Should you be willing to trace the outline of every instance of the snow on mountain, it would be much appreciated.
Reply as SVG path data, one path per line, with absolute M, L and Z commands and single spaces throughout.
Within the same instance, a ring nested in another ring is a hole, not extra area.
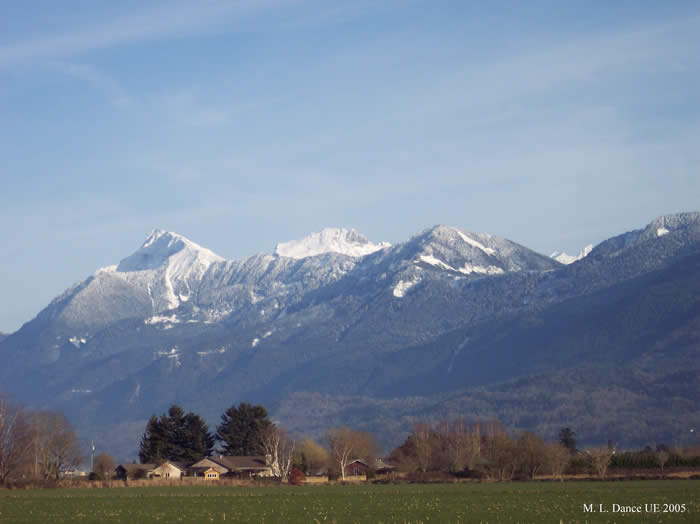
M 477 241 L 469 237 L 463 233 L 461 231 L 457 230 L 458 235 L 466 242 L 470 245 L 476 247 L 481 250 L 488 255 L 495 255 L 496 253 L 494 249 L 485 247 L 484 245 Z
M 138 288 L 146 291 L 151 298 L 155 313 L 177 308 L 181 303 L 189 300 L 193 287 L 200 282 L 202 278 L 212 264 L 225 262 L 225 259 L 178 234 L 156 229 L 149 234 L 140 249 L 120 262 L 118 266 L 103 268 L 101 272 L 110 272 Z
M 180 235 L 160 230 L 154 230 L 149 234 L 141 247 L 117 265 L 101 268 L 92 276 L 68 290 L 52 302 L 49 307 L 66 327 L 77 328 L 85 333 L 125 318 L 142 318 L 176 308 L 182 303 L 188 301 L 200 284 L 205 274 L 213 264 L 226 261 L 207 249 L 201 247 Z
M 335 228 L 326 228 L 321 231 L 313 233 L 301 239 L 276 244 L 275 255 L 299 259 L 326 253 L 337 253 L 357 257 L 364 256 L 391 246 L 386 241 L 376 244 L 369 242 L 368 239 L 353 229 Z
M 484 233 L 469 232 L 450 226 L 438 225 L 413 238 L 408 244 L 414 244 L 416 251 L 413 262 L 421 267 L 426 265 L 468 275 L 494 275 L 512 271 L 551 269 L 552 263 L 545 257 L 511 241 Z
M 468 263 L 465 263 L 463 267 L 457 269 L 445 263 L 431 255 L 420 255 L 419 259 L 421 261 L 439 268 L 446 269 L 451 271 L 463 273 L 467 275 L 474 273 L 485 274 L 500 274 L 504 273 L 502 268 L 494 266 L 475 266 Z
M 213 262 L 222 262 L 226 260 L 209 250 L 198 245 L 186 238 L 178 234 L 158 229 L 154 229 L 147 237 L 140 249 L 128 257 L 122 260 L 115 270 L 119 272 L 130 272 L 157 269 L 167 266 L 169 272 L 174 279 L 186 278 L 192 275 L 199 279 Z
M 571 264 L 584 258 L 592 251 L 594 245 L 590 244 L 581 250 L 577 256 L 569 255 L 564 252 L 555 251 L 549 256 L 553 259 L 561 263 L 566 265 Z
M 679 232 L 690 229 L 697 229 L 700 225 L 700 213 L 695 212 L 693 213 L 682 213 L 658 217 L 649 224 L 642 232 L 640 236 L 641 240 L 651 239 L 664 236 L 674 232 Z
M 519 272 L 543 271 L 554 269 L 559 265 L 547 257 L 511 241 L 484 233 L 475 233 L 444 225 L 438 225 L 424 231 L 407 241 L 384 251 L 382 255 L 366 258 L 360 264 L 359 273 L 373 274 L 377 282 L 386 280 L 394 298 L 401 299 L 413 293 L 416 285 L 422 282 L 422 287 L 431 288 L 435 282 L 450 281 L 455 289 L 473 280 Z
M 412 287 L 420 282 L 420 278 L 416 278 L 412 280 L 407 281 L 401 280 L 393 287 L 393 296 L 399 298 L 403 298 L 406 292 Z
M 655 219 L 644 228 L 627 232 L 605 240 L 596 246 L 593 253 L 597 256 L 609 256 L 616 257 L 630 249 L 656 249 L 654 253 L 644 253 L 648 257 L 665 256 L 673 252 L 667 249 L 671 246 L 692 243 L 700 237 L 700 212 L 686 212 L 661 216 Z

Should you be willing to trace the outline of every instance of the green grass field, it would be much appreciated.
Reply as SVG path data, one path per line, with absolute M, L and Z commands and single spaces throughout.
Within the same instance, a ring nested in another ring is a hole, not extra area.
M 131 523 L 158 522 L 188 522 L 347 523 L 380 522 L 384 523 L 533 522 L 573 523 L 614 522 L 700 522 L 700 481 L 677 480 L 673 481 L 575 482 L 562 483 L 548 482 L 481 484 L 477 483 L 388 485 L 229 487 L 203 486 L 84 489 L 0 490 L 0 522 L 127 522 Z M 613 504 L 642 507 L 642 513 L 614 512 Z M 664 513 L 664 505 L 686 505 L 683 513 Z M 592 504 L 597 511 L 601 504 L 609 513 L 584 512 L 584 504 Z M 658 512 L 653 512 L 652 504 L 659 504 Z

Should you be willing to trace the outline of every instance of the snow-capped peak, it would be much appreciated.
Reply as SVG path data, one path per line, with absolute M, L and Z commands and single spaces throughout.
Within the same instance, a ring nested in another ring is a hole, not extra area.
M 173 266 L 177 269 L 183 269 L 187 266 L 197 265 L 206 270 L 211 263 L 224 261 L 225 260 L 211 251 L 198 245 L 181 235 L 159 229 L 154 229 L 147 236 L 140 249 L 128 257 L 122 260 L 116 270 L 120 272 L 140 271 L 159 268 L 165 264 Z
M 590 244 L 581 250 L 577 256 L 568 255 L 567 253 L 563 252 L 555 251 L 549 256 L 561 263 L 566 265 L 571 264 L 584 258 L 592 251 L 594 245 Z
M 302 239 L 276 244 L 275 255 L 298 259 L 330 252 L 343 254 L 355 257 L 364 256 L 385 248 L 390 247 L 391 243 L 383 242 L 376 244 L 372 243 L 365 237 L 353 229 L 326 228 L 321 231 L 313 233 Z
M 183 302 L 188 300 L 194 287 L 198 285 L 203 276 L 212 264 L 226 261 L 221 257 L 178 234 L 157 229 L 149 233 L 141 247 L 130 256 L 122 260 L 117 267 L 104 269 L 125 280 L 136 287 L 141 289 L 150 296 L 154 313 L 176 308 Z
M 464 231 L 455 227 L 444 225 L 438 225 L 426 231 L 428 236 L 453 245 L 456 242 L 460 244 L 465 244 L 480 251 L 485 255 L 489 256 L 493 256 L 497 254 L 496 250 L 484 244 L 491 243 L 495 238 L 486 233 L 477 233 Z

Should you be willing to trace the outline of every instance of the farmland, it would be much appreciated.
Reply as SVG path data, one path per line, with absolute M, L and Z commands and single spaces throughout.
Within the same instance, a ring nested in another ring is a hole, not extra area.
M 424 522 L 604 522 L 698 522 L 700 511 L 700 482 L 692 480 L 672 481 L 483 483 L 440 484 L 287 486 L 235 487 L 204 486 L 140 487 L 89 489 L 0 490 L 0 522 L 140 522 L 180 521 L 185 522 L 385 522 L 415 523 Z M 640 513 L 616 511 L 616 505 L 642 509 Z M 681 509 L 684 503 L 685 511 L 681 513 L 663 513 L 664 509 Z M 595 512 L 584 512 L 584 504 L 592 504 Z M 609 512 L 598 513 L 601 507 Z

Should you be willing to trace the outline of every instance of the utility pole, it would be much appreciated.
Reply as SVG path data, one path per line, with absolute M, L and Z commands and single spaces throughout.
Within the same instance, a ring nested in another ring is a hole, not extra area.
M 95 449 L 94 442 L 92 439 L 90 442 L 90 472 L 92 473 L 94 470 L 94 453 Z

